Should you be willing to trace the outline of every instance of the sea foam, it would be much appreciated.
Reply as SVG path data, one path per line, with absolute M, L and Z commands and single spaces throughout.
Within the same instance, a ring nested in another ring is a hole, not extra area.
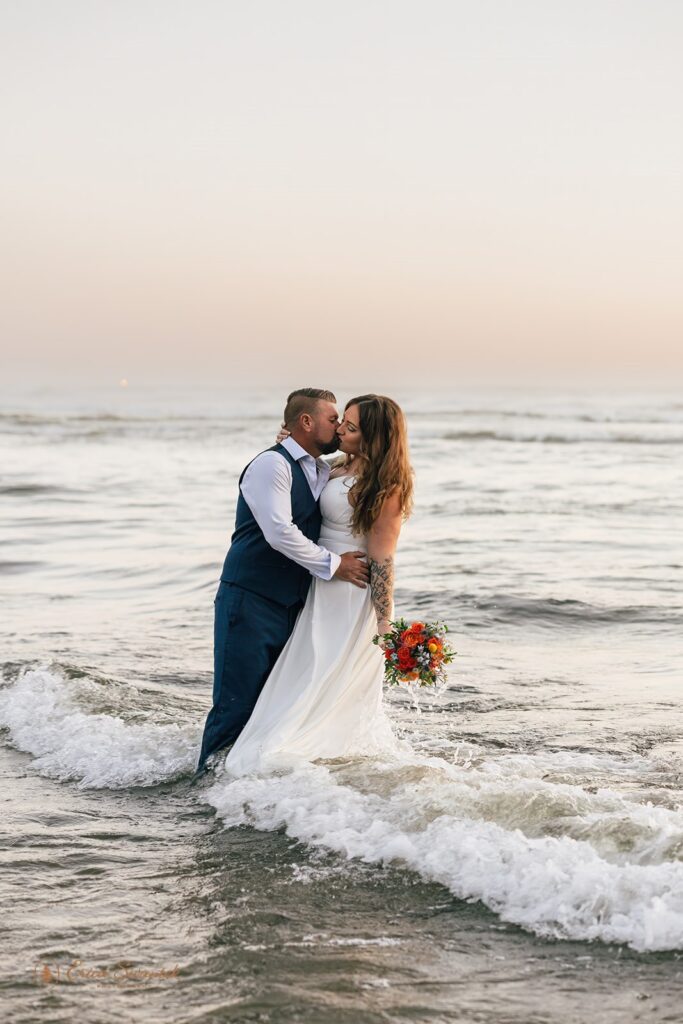
M 197 725 L 153 724 L 127 722 L 118 716 L 84 711 L 78 707 L 79 680 L 65 680 L 59 673 L 47 668 L 27 670 L 15 683 L 0 690 L 0 725 L 9 730 L 9 740 L 13 746 L 34 756 L 32 767 L 42 775 L 63 781 L 75 780 L 80 788 L 120 788 L 154 785 L 190 771 L 197 761 L 201 730 Z
M 202 794 L 228 827 L 247 824 L 262 830 L 282 829 L 305 844 L 369 863 L 393 863 L 443 885 L 459 898 L 483 903 L 503 919 L 545 937 L 623 943 L 640 952 L 683 949 L 683 811 L 680 805 L 661 806 L 638 798 L 631 790 L 657 773 L 657 766 L 641 756 L 543 750 L 535 754 L 494 754 L 471 743 L 436 756 L 406 750 L 400 756 L 298 765 L 292 770 L 232 779 L 219 768 L 216 781 Z M 86 710 L 88 689 L 83 680 L 68 680 L 51 668 L 26 671 L 17 681 L 0 690 L 0 722 L 13 746 L 33 755 L 32 767 L 41 774 L 85 788 L 121 788 L 152 785 L 181 776 L 195 768 L 201 725 L 143 724 Z M 627 782 L 626 793 L 609 784 L 609 779 Z
M 439 757 L 415 756 L 412 763 L 403 759 L 374 765 L 367 759 L 354 765 L 312 764 L 266 777 L 255 775 L 232 779 L 222 774 L 205 795 L 228 827 L 247 824 L 263 830 L 280 829 L 303 843 L 371 863 L 393 863 L 416 871 L 423 879 L 441 883 L 460 899 L 481 901 L 503 919 L 545 937 L 623 943 L 638 951 L 683 949 L 683 864 L 680 860 L 683 812 L 631 801 L 607 788 L 592 794 L 577 786 L 547 782 L 529 775 L 528 761 L 516 777 L 511 763 L 501 772 L 453 766 Z

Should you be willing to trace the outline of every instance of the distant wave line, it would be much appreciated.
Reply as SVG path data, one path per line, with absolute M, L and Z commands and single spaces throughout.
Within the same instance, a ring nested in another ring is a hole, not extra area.
M 439 608 L 447 608 L 451 619 L 461 621 L 466 617 L 469 625 L 477 627 L 490 623 L 500 624 L 522 622 L 533 625 L 574 626 L 638 623 L 655 623 L 665 626 L 683 623 L 683 605 L 672 605 L 665 607 L 654 605 L 630 605 L 600 606 L 574 599 L 563 599 L 551 597 L 537 598 L 497 593 L 482 596 L 467 592 L 456 593 L 446 590 L 436 592 L 418 591 L 406 586 L 396 593 L 402 602 L 424 610 L 425 615 Z
M 637 435 L 593 436 L 584 435 L 575 437 L 567 435 L 552 434 L 536 435 L 522 435 L 508 434 L 493 430 L 465 431 L 450 431 L 441 435 L 441 440 L 460 441 L 500 441 L 508 443 L 535 444 L 581 444 L 585 443 L 600 444 L 683 445 L 683 436 L 667 438 L 660 437 L 650 438 Z

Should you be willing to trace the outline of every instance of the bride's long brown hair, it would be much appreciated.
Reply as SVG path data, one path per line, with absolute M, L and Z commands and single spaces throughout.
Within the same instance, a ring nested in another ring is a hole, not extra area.
M 353 398 L 346 403 L 345 412 L 352 406 L 357 405 L 359 410 L 359 425 L 361 436 L 360 458 L 352 460 L 357 464 L 356 478 L 349 493 L 353 509 L 352 518 L 352 533 L 365 534 L 370 530 L 379 515 L 385 500 L 390 494 L 398 493 L 402 515 L 405 520 L 412 512 L 413 498 L 413 471 L 410 464 L 406 421 L 400 406 L 387 396 L 367 394 Z

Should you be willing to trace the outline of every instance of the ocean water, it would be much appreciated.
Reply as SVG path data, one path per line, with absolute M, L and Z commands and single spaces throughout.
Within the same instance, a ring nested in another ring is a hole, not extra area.
M 397 613 L 448 620 L 457 654 L 444 692 L 414 697 L 397 687 L 386 693 L 389 715 L 411 749 L 394 761 L 363 759 L 319 763 L 268 779 L 228 780 L 221 772 L 190 786 L 211 693 L 213 595 L 234 519 L 237 473 L 253 454 L 273 442 L 284 397 L 272 389 L 232 395 L 208 389 L 132 389 L 36 391 L 4 396 L 0 413 L 0 753 L 3 849 L 0 996 L 7 1021 L 292 1021 L 360 1024 L 391 1021 L 607 1022 L 680 1020 L 683 991 L 683 734 L 680 709 L 683 621 L 683 404 L 674 392 L 498 389 L 395 394 L 407 411 L 417 483 L 415 513 L 402 532 L 397 559 Z

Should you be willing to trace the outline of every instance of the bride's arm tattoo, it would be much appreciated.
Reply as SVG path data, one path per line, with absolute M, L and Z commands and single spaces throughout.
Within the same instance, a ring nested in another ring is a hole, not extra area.
M 379 624 L 386 623 L 391 619 L 393 599 L 394 565 L 394 557 L 388 557 L 380 561 L 369 557 L 371 595 Z

